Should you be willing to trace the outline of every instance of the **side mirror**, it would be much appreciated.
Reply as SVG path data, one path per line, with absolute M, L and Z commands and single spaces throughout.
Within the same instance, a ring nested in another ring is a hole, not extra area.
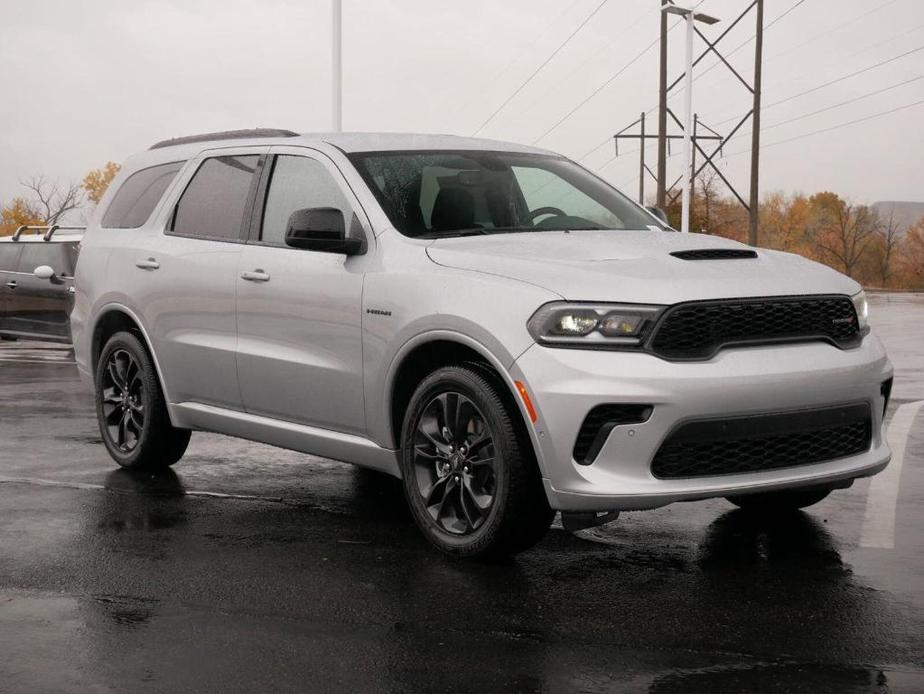
M 669 226 L 668 218 L 666 212 L 662 208 L 655 206 L 647 206 L 645 209 L 661 221 L 666 225 Z
M 35 268 L 33 272 L 35 277 L 41 280 L 45 280 L 54 281 L 55 277 L 55 272 L 50 266 L 46 265 L 42 265 Z
M 287 225 L 285 243 L 291 247 L 324 252 L 355 255 L 363 251 L 364 243 L 362 239 L 347 237 L 344 216 L 340 209 L 323 207 L 297 210 L 290 215 Z

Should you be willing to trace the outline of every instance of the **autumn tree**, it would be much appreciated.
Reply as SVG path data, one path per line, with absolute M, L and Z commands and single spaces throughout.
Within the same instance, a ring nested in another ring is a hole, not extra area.
M 899 269 L 902 275 L 903 286 L 910 289 L 924 290 L 924 217 L 907 231 L 902 243 L 900 258 Z
M 88 199 L 94 204 L 99 203 L 111 182 L 120 169 L 120 165 L 110 161 L 106 165 L 101 168 L 90 171 L 84 178 L 82 184 L 83 189 L 86 190 Z
M 839 198 L 836 194 L 827 192 L 813 195 L 809 201 L 818 212 L 818 220 L 814 242 L 821 252 L 833 259 L 842 271 L 850 277 L 854 277 L 859 264 L 869 249 L 871 239 L 877 230 L 878 222 L 876 216 L 867 206 L 851 204 Z
M 12 234 L 20 225 L 32 225 L 41 224 L 43 220 L 40 213 L 33 204 L 21 197 L 16 197 L 10 204 L 0 208 L 0 236 L 6 236 Z
M 889 213 L 888 218 L 880 223 L 877 229 L 878 242 L 876 268 L 880 285 L 883 289 L 888 286 L 893 274 L 894 257 L 901 240 L 901 230 L 894 218 L 894 211 Z

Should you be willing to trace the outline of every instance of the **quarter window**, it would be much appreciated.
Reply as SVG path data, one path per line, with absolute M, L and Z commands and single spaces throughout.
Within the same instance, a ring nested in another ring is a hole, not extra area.
M 137 228 L 145 224 L 168 186 L 185 163 L 181 161 L 164 164 L 140 170 L 127 178 L 116 193 L 102 219 L 101 225 L 105 228 Z
M 177 204 L 171 229 L 178 234 L 222 240 L 240 239 L 244 213 L 258 162 L 259 155 L 239 156 L 223 156 L 206 159 L 196 172 Z
M 281 155 L 276 158 L 266 200 L 261 235 L 261 242 L 281 246 L 285 245 L 285 235 L 290 215 L 298 209 L 325 207 L 340 209 L 344 216 L 345 222 L 349 229 L 353 215 L 352 209 L 337 183 L 323 164 L 311 158 L 299 156 Z

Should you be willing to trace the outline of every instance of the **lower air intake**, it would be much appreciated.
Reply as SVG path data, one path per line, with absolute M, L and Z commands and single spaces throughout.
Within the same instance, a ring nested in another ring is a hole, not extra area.
M 865 402 L 846 406 L 716 420 L 693 421 L 682 425 L 668 436 L 655 455 L 651 468 L 654 476 L 662 479 L 700 477 L 764 471 L 822 462 L 860 454 L 870 449 L 872 431 L 870 405 Z

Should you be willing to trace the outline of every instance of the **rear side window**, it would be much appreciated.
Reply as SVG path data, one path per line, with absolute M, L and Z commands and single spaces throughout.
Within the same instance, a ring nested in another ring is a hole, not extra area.
M 177 234 L 221 240 L 240 240 L 244 213 L 260 155 L 245 155 L 240 156 L 225 156 L 206 159 L 196 172 L 177 204 L 171 228 Z
M 0 243 L 0 271 L 16 271 L 20 252 L 23 245 L 11 243 Z
M 156 166 L 138 171 L 127 178 L 113 198 L 102 219 L 102 226 L 106 228 L 138 228 L 146 222 L 165 191 L 185 162 L 180 161 Z
M 61 243 L 41 242 L 43 243 L 27 243 L 23 245 L 17 271 L 24 273 L 32 273 L 38 266 L 45 265 L 51 266 L 56 275 L 63 277 L 73 277 L 74 271 L 74 257 L 72 249 L 67 244 Z

